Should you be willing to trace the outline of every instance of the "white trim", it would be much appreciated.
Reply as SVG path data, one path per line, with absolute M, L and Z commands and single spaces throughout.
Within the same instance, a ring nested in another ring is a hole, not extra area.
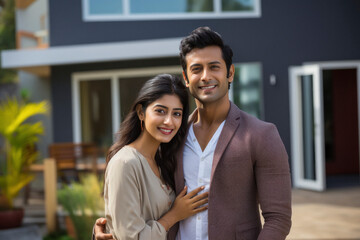
M 292 173 L 294 177 L 294 186 L 296 187 L 322 191 L 326 188 L 325 175 L 324 139 L 323 126 L 322 84 L 320 72 L 320 68 L 315 65 L 308 65 L 310 66 L 294 67 L 289 67 L 289 74 L 290 107 L 291 133 L 292 164 Z M 298 77 L 302 75 L 312 75 L 313 77 L 314 120 L 315 124 L 315 167 L 316 171 L 315 176 L 315 180 L 304 179 L 304 157 L 302 149 L 303 149 L 303 137 L 302 130 L 303 126 L 302 117 L 302 104 L 300 92 L 301 85 Z
M 317 186 L 316 190 L 320 191 L 324 191 L 326 189 L 325 162 L 325 145 L 324 122 L 324 115 L 323 92 L 323 85 L 322 72 L 319 66 L 315 66 L 311 67 L 314 68 L 313 89 L 314 109 L 314 113 L 315 130 L 314 128 L 315 134 L 315 152 L 316 178 Z
M 301 118 L 299 117 L 300 113 L 298 110 L 302 108 L 296 104 L 302 102 L 299 99 L 299 95 L 297 90 L 298 88 L 298 81 L 294 81 L 298 74 L 298 67 L 289 67 L 289 84 L 290 116 L 291 138 L 291 149 L 292 171 L 293 181 L 294 187 L 298 187 L 298 179 L 300 178 L 299 173 L 301 169 L 300 159 L 302 159 L 302 151 L 299 150 L 302 149 L 302 141 L 299 141 L 299 139 L 302 139 L 301 130 L 300 132 L 298 126 L 302 126 L 300 124 Z
M 221 2 L 222 1 L 215 1 L 214 4 L 214 14 L 220 16 L 222 11 Z
M 130 12 L 130 6 L 128 1 L 123 1 L 123 8 L 125 15 L 128 15 Z M 84 0 L 87 1 L 89 0 Z
M 83 20 L 86 22 L 90 22 L 97 21 L 95 22 L 106 21 L 133 21 L 156 20 L 176 20 L 199 19 L 219 19 L 242 18 L 260 18 L 261 16 L 260 10 L 256 12 L 243 12 L 239 13 L 235 12 L 228 12 L 216 13 L 218 12 L 210 13 L 198 13 L 176 14 L 139 14 L 135 14 L 124 16 L 112 14 L 106 15 L 86 16 Z
M 137 77 L 150 76 L 154 76 L 161 73 L 177 74 L 182 72 L 182 68 L 179 66 L 162 66 L 160 67 L 137 68 L 128 69 L 114 70 L 92 71 L 82 72 L 78 72 L 72 74 L 73 79 L 74 77 L 83 80 L 97 80 L 107 78 L 113 78 L 111 77 L 115 76 L 118 78 L 129 77 Z
M 179 44 L 182 38 L 169 38 L 167 39 L 143 40 L 112 43 L 90 44 L 52 47 L 45 49 L 31 49 L 9 50 L 5 50 L 1 52 L 2 64 L 2 68 L 15 68 L 41 66 L 56 65 L 97 62 L 112 61 L 155 58 L 166 57 L 176 57 L 179 53 Z
M 83 20 L 87 18 L 87 12 L 88 14 L 90 10 L 88 1 L 86 0 L 82 0 L 82 16 Z
M 358 115 L 358 130 L 359 146 L 359 150 L 360 148 L 360 60 L 345 60 L 343 61 L 333 61 L 321 62 L 317 63 L 318 66 L 320 67 L 320 71 L 324 70 L 339 69 L 357 69 L 357 95 Z M 359 172 L 360 170 L 360 151 L 359 152 Z M 308 65 L 312 63 L 305 63 L 304 64 L 304 65 Z M 359 175 L 359 182 L 360 180 L 360 173 Z
M 294 186 L 303 188 L 316 190 L 320 191 L 325 190 L 326 186 L 325 161 L 324 129 L 323 96 L 322 90 L 323 78 L 322 74 L 323 70 L 342 69 L 357 69 L 357 90 L 358 118 L 359 150 L 360 148 L 360 60 L 351 60 L 349 61 L 338 61 L 316 62 L 310 62 L 304 63 L 302 67 L 289 67 L 289 73 L 290 107 L 291 135 L 292 165 L 292 173 L 294 177 Z M 314 90 L 314 101 L 316 101 L 317 110 L 314 109 L 314 117 L 316 117 L 320 123 L 316 128 L 316 135 L 317 137 L 316 142 L 318 151 L 316 154 L 316 158 L 323 158 L 322 164 L 316 162 L 316 172 L 323 182 L 323 188 L 319 185 L 314 187 L 313 183 L 306 181 L 299 181 L 300 178 L 299 173 L 303 172 L 300 159 L 302 159 L 302 144 L 300 143 L 302 138 L 301 132 L 298 126 L 302 126 L 299 109 L 295 106 L 294 101 L 302 102 L 295 99 L 298 97 L 295 84 L 293 80 L 297 74 L 303 73 L 305 71 L 309 71 L 309 69 L 313 69 L 318 75 L 319 80 Z M 360 162 L 360 152 L 359 154 L 359 164 Z M 318 138 L 322 137 L 322 139 Z
M 358 133 L 359 139 L 358 143 L 359 151 L 360 149 L 360 61 L 357 67 L 357 93 L 358 105 L 357 103 L 358 107 Z M 360 171 L 360 151 L 359 152 L 359 173 Z M 360 173 L 359 175 L 359 182 L 360 180 Z
M 80 86 L 80 81 L 106 80 L 110 80 L 111 82 L 112 125 L 112 132 L 115 133 L 119 129 L 121 120 L 120 107 L 120 103 L 119 80 L 122 78 L 141 77 L 148 76 L 149 78 L 162 73 L 177 74 L 181 74 L 182 70 L 180 66 L 165 66 L 161 67 L 141 68 L 130 69 L 97 71 L 79 72 L 73 73 L 71 77 L 72 81 L 72 101 L 73 109 L 72 107 L 73 125 L 73 142 L 81 142 L 81 125 Z
M 342 61 L 332 61 L 314 62 L 307 62 L 303 63 L 304 66 L 309 65 L 318 65 L 322 70 L 331 69 L 341 69 L 356 68 L 360 65 L 360 61 L 358 60 L 344 60 Z
M 81 115 L 80 110 L 80 100 L 78 96 L 80 96 L 80 87 L 79 89 L 80 80 L 76 78 L 72 78 L 72 116 L 73 122 L 72 120 L 73 128 L 73 142 L 78 143 L 82 142 L 81 141 L 81 125 L 79 120 Z M 75 129 L 80 129 L 80 131 L 75 131 Z
M 121 104 L 120 99 L 119 82 L 118 77 L 114 75 L 111 79 L 111 87 L 112 115 L 112 126 L 113 132 L 118 130 L 119 129 L 121 120 Z
M 221 5 L 221 0 L 213 0 L 214 12 L 201 12 L 193 13 L 195 12 L 183 13 L 158 13 L 140 14 L 130 13 L 130 7 L 129 0 L 123 0 L 124 14 L 100 14 L 92 15 L 89 13 L 89 9 L 88 0 L 82 0 L 82 11 L 83 21 L 113 21 L 154 20 L 168 20 L 191 19 L 203 19 L 240 18 L 257 18 L 261 17 L 261 7 L 260 0 L 254 0 L 254 11 L 244 11 L 222 12 Z

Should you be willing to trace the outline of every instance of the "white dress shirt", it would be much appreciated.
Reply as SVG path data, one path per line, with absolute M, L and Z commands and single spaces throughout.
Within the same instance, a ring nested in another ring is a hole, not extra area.
M 225 122 L 224 120 L 220 125 L 203 151 L 202 150 L 196 138 L 193 128 L 193 124 L 191 124 L 186 141 L 183 154 L 183 167 L 185 182 L 189 192 L 200 186 L 205 186 L 204 191 L 209 191 L 212 165 L 214 153 L 219 137 Z M 177 240 L 208 240 L 208 211 L 206 210 L 180 222 L 180 227 L 177 236 Z

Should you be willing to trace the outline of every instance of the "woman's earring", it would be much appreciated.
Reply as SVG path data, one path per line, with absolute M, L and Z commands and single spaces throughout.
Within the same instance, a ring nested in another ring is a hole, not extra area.
M 144 120 L 140 120 L 141 122 L 141 131 L 143 131 L 144 130 L 143 121 Z

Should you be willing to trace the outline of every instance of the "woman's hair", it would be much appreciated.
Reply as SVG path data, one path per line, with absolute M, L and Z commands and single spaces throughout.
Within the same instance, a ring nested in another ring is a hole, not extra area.
M 174 175 L 176 164 L 175 154 L 180 146 L 186 134 L 187 125 L 187 121 L 189 113 L 188 98 L 188 94 L 186 88 L 183 83 L 178 77 L 168 74 L 162 74 L 156 76 L 145 83 L 139 92 L 138 95 L 125 119 L 121 124 L 120 129 L 116 134 L 116 141 L 109 149 L 106 160 L 107 164 L 114 155 L 123 147 L 135 141 L 139 136 L 141 132 L 141 123 L 137 113 L 136 106 L 140 104 L 144 113 L 146 112 L 146 108 L 153 102 L 165 95 L 174 95 L 178 96 L 183 106 L 182 122 L 178 131 L 169 143 L 161 143 L 155 157 L 156 163 L 160 167 L 162 176 L 165 182 L 175 190 Z

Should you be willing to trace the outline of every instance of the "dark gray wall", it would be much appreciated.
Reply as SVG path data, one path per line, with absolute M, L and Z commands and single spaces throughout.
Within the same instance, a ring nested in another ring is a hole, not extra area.
M 265 120 L 276 124 L 288 151 L 290 152 L 290 130 L 288 84 L 288 68 L 292 65 L 299 65 L 304 62 L 360 59 L 360 0 L 306 0 L 300 1 L 278 0 L 261 0 L 262 16 L 257 18 L 202 20 L 133 21 L 95 22 L 82 22 L 81 1 L 65 0 L 60 1 L 51 0 L 49 5 L 50 9 L 50 38 L 52 46 L 105 42 L 113 42 L 146 39 L 181 37 L 186 35 L 196 27 L 206 25 L 219 32 L 234 51 L 234 62 L 249 62 L 254 61 L 262 63 L 265 116 Z M 277 86 L 270 86 L 269 81 L 270 74 L 275 74 L 278 81 Z M 59 85 L 70 92 L 70 86 L 61 84 L 54 78 L 54 85 Z M 65 74 L 56 67 L 53 72 L 53 77 L 58 78 L 57 74 Z M 54 126 L 62 122 L 55 119 Z M 67 123 L 71 122 L 70 118 Z

